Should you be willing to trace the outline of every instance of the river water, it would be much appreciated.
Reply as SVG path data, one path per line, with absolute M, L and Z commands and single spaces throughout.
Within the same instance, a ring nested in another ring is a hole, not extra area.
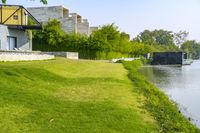
M 180 109 L 184 115 L 188 118 L 192 118 L 192 123 L 197 125 L 200 129 L 200 60 L 196 61 L 194 61 L 193 65 L 188 66 L 146 66 L 139 69 L 139 72 L 143 74 L 146 78 L 163 91 L 174 101 L 178 104 Z

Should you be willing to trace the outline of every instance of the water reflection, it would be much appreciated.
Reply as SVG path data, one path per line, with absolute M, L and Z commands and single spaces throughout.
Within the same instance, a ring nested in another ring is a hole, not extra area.
M 168 95 L 170 96 L 170 98 L 177 102 L 179 104 L 182 111 L 188 118 L 189 116 L 193 118 L 193 123 L 197 124 L 198 127 L 200 127 L 200 102 L 199 104 L 200 98 L 200 61 L 196 61 L 190 66 L 182 66 L 184 67 L 178 66 L 149 66 L 143 67 L 139 69 L 139 72 L 146 76 L 145 77 Z

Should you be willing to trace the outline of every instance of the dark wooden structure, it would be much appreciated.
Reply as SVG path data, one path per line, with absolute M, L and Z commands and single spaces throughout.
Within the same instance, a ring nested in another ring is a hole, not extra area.
M 153 65 L 182 65 L 184 62 L 185 53 L 183 52 L 156 52 L 154 53 L 153 54 Z

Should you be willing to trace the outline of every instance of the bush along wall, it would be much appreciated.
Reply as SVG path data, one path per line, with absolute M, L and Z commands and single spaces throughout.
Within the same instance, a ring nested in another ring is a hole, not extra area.
M 156 30 L 152 31 L 146 30 L 142 32 L 132 40 L 130 39 L 130 35 L 124 32 L 120 32 L 117 26 L 114 24 L 103 25 L 103 26 L 96 30 L 94 30 L 90 36 L 76 33 L 68 34 L 63 31 L 61 27 L 61 23 L 56 19 L 52 19 L 45 25 L 42 31 L 33 31 L 33 50 L 46 51 L 57 51 L 80 52 L 80 58 L 89 59 L 106 59 L 126 57 L 137 57 L 142 56 L 148 53 L 156 52 L 175 51 L 184 51 L 193 55 L 193 57 L 198 58 L 200 54 L 200 48 L 198 44 L 194 41 L 188 41 L 183 44 L 182 45 L 181 49 L 175 45 L 175 40 L 180 40 L 179 35 L 177 37 L 175 33 L 170 31 L 162 30 Z M 184 34 L 186 33 L 182 32 L 178 34 Z
M 64 32 L 61 28 L 61 23 L 54 19 L 49 21 L 42 31 L 34 31 L 33 34 L 33 50 L 40 51 L 58 51 L 79 52 L 80 54 L 80 58 L 93 59 L 108 59 L 126 57 L 130 57 L 143 55 L 150 52 L 151 51 L 151 47 L 138 42 L 130 41 L 130 36 L 124 32 L 120 32 L 117 27 L 113 24 L 105 25 L 94 31 L 93 32 L 88 38 L 88 36 L 72 33 L 74 34 L 68 34 Z

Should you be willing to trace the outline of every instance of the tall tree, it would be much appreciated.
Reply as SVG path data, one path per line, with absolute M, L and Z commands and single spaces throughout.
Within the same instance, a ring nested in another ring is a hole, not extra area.
M 199 59 L 200 57 L 200 44 L 198 43 L 194 40 L 190 40 L 186 41 L 186 42 L 182 44 L 181 49 L 185 52 L 189 54 L 191 58 L 192 57 L 194 59 Z
M 182 44 L 184 44 L 187 40 L 187 38 L 189 34 L 189 32 L 183 31 L 179 31 L 178 33 L 174 33 L 174 40 L 176 45 L 180 48 Z
M 109 52 L 110 51 L 116 51 L 119 43 L 120 37 L 120 33 L 118 29 L 118 27 L 113 24 L 107 24 L 109 25 L 105 25 L 101 27 L 97 30 L 92 33 L 90 37 L 90 43 L 91 47 L 95 47 L 97 50 Z
M 41 0 L 39 1 L 43 3 L 43 4 L 47 4 L 47 0 Z M 6 1 L 8 0 L 2 0 L 2 3 L 6 4 Z
M 142 43 L 146 44 L 151 45 L 155 44 L 155 39 L 152 31 L 146 30 L 142 32 L 133 40 L 135 40 Z
M 159 30 L 154 30 L 153 33 L 156 43 L 156 44 L 163 45 L 169 45 L 167 46 L 174 44 L 173 35 L 174 34 L 170 31 L 162 30 L 163 29 Z
M 167 46 L 172 45 L 174 44 L 173 33 L 170 31 L 162 30 L 163 29 L 159 30 L 156 30 L 152 31 L 146 30 L 142 32 L 137 36 L 135 40 L 142 43 L 150 45 L 163 45 Z

